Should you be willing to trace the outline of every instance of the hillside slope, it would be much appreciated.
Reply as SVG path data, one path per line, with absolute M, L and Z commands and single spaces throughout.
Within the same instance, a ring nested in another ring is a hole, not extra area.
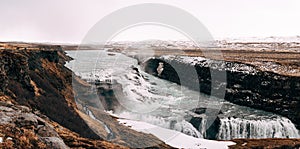
M 71 147 L 76 147 L 111 148 L 116 148 L 137 146 L 141 145 L 149 147 L 171 148 L 152 135 L 137 132 L 122 125 L 112 118 L 100 119 L 105 123 L 110 124 L 114 127 L 118 127 L 115 139 L 110 140 L 112 143 L 104 141 L 105 132 L 103 126 L 100 126 L 87 115 L 78 109 L 74 99 L 75 93 L 72 88 L 72 81 L 80 85 L 83 91 L 86 90 L 82 80 L 79 78 L 72 80 L 72 71 L 64 67 L 65 62 L 72 59 L 67 57 L 60 46 L 50 45 L 20 44 L 11 44 L 2 47 L 0 51 L 0 95 L 1 99 L 0 110 L 0 118 L 2 121 L 0 124 L 0 139 L 4 142 L 0 144 L 2 147 L 20 148 L 24 147 L 29 148 L 43 148 L 56 147 L 60 148 Z M 111 117 L 105 113 L 96 114 L 102 118 Z

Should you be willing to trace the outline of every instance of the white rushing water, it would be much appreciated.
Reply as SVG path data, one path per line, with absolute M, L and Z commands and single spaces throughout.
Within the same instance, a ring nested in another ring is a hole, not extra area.
M 219 133 L 218 139 L 227 140 L 235 138 L 300 138 L 299 133 L 292 122 L 286 118 L 278 118 L 274 120 L 268 120 L 270 119 L 262 120 L 251 120 L 236 118 L 223 118 L 225 119 L 221 119 L 221 125 Z
M 236 138 L 300 138 L 299 133 L 292 122 L 288 119 L 278 115 L 271 113 L 240 106 L 190 90 L 187 88 L 158 78 L 143 72 L 138 65 L 136 60 L 119 53 L 108 54 L 106 50 L 98 51 L 68 51 L 67 53 L 75 59 L 66 65 L 78 75 L 90 82 L 97 80 L 106 81 L 116 80 L 121 85 L 123 90 L 114 92 L 119 102 L 126 110 L 114 114 L 124 118 L 129 119 L 146 122 L 161 127 L 178 131 L 197 138 L 206 138 L 205 130 L 207 129 L 206 122 L 206 115 L 210 113 L 196 114 L 190 111 L 198 107 L 215 109 L 222 111 L 217 115 L 220 119 L 220 127 L 217 135 L 218 139 L 222 139 L 226 140 Z M 197 129 L 190 123 L 187 117 L 189 115 L 203 117 L 200 125 Z M 185 60 L 189 58 L 184 57 Z

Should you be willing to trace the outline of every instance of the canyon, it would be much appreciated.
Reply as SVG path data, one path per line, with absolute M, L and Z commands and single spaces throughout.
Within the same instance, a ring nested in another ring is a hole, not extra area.
M 124 89 L 118 82 L 87 82 L 72 72 L 69 68 L 65 67 L 66 62 L 73 60 L 63 51 L 72 49 L 77 46 L 67 46 L 40 44 L 14 43 L 1 43 L 0 54 L 0 110 L 0 128 L 1 148 L 18 148 L 22 147 L 31 148 L 103 148 L 134 148 L 141 147 L 172 148 L 153 135 L 136 131 L 118 122 L 116 118 L 103 111 L 105 110 L 122 110 L 115 93 Z M 164 50 L 156 50 L 161 52 L 152 58 L 139 62 L 142 68 L 131 68 L 135 75 L 143 76 L 138 72 L 142 70 L 159 78 L 183 85 L 193 90 L 200 91 L 209 96 L 212 90 L 224 90 L 212 96 L 219 97 L 236 104 L 275 113 L 287 117 L 299 128 L 299 119 L 300 115 L 299 108 L 299 77 L 292 71 L 287 74 L 263 70 L 260 63 L 255 65 L 249 61 L 245 63 L 236 59 L 231 61 L 229 56 L 223 61 L 200 57 L 196 58 L 192 61 L 187 61 L 185 57 L 190 54 L 179 56 L 165 56 Z M 229 148 L 261 148 L 265 147 L 276 148 L 299 148 L 300 140 L 296 138 L 274 139 L 231 139 L 238 144 Z M 192 113 L 200 115 L 209 111 L 213 113 L 222 114 L 221 112 L 205 108 L 191 109 Z M 223 82 L 217 79 L 212 79 L 211 75 L 219 71 L 225 73 L 227 82 Z M 216 139 L 216 129 L 208 129 L 206 133 L 210 139 Z M 199 117 L 188 117 L 194 127 L 198 127 L 200 122 Z M 159 63 L 163 63 L 163 70 L 159 76 L 157 70 Z M 104 105 L 100 110 L 93 101 L 98 100 Z M 97 92 L 91 92 L 90 87 L 97 84 Z M 190 72 L 196 72 L 197 76 L 189 75 L 183 75 L 182 71 L 186 74 Z M 217 127 L 221 124 L 218 120 L 213 122 L 213 126 Z M 292 65 L 297 70 L 298 61 L 294 61 Z M 95 49 L 90 47 L 86 49 Z

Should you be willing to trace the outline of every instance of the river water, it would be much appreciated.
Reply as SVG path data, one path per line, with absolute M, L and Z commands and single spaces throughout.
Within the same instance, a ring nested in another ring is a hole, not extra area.
M 113 80 L 122 85 L 122 93 L 114 92 L 119 102 L 126 110 L 116 111 L 116 115 L 129 119 L 142 121 L 166 128 L 176 130 L 195 137 L 202 138 L 207 138 L 206 131 L 210 125 L 206 123 L 210 113 L 196 114 L 191 110 L 200 107 L 214 109 L 218 112 L 211 118 L 219 118 L 219 125 L 216 139 L 228 140 L 235 138 L 300 138 L 299 132 L 291 121 L 284 117 L 271 113 L 233 104 L 229 102 L 202 94 L 168 81 L 157 78 L 144 72 L 138 64 L 137 60 L 119 53 L 114 53 L 103 50 L 87 50 L 83 51 L 67 51 L 68 55 L 75 59 L 65 65 L 75 72 L 75 74 L 92 83 L 96 80 L 110 82 Z M 201 117 L 201 121 L 197 127 L 193 126 L 189 121 L 191 117 Z

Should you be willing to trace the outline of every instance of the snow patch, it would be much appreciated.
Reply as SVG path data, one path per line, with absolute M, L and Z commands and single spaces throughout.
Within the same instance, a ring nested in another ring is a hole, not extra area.
M 154 135 L 167 144 L 173 147 L 178 148 L 199 148 L 214 149 L 218 148 L 219 149 L 226 149 L 231 145 L 235 145 L 235 143 L 230 141 L 216 141 L 203 139 L 199 138 L 195 138 L 176 131 L 167 129 L 153 125 L 148 123 L 130 120 L 120 119 L 118 119 L 118 121 L 126 126 L 130 126 L 134 130 L 146 133 L 152 134 Z
M 232 38 L 218 39 L 220 40 L 224 40 L 230 42 L 245 42 L 243 43 L 252 42 L 270 42 L 268 43 L 273 42 L 298 42 L 299 44 L 300 40 L 300 37 L 298 36 L 281 37 L 269 36 L 271 37 L 244 37 L 236 38 Z
M 251 74 L 255 74 L 257 71 L 255 68 L 246 64 L 230 62 L 218 60 L 214 60 L 207 58 L 203 57 L 199 57 L 181 56 L 162 56 L 158 59 L 161 59 L 167 61 L 177 61 L 186 64 L 188 64 L 193 66 L 197 65 L 203 67 L 208 67 L 212 69 L 223 70 L 230 71 L 247 73 Z

